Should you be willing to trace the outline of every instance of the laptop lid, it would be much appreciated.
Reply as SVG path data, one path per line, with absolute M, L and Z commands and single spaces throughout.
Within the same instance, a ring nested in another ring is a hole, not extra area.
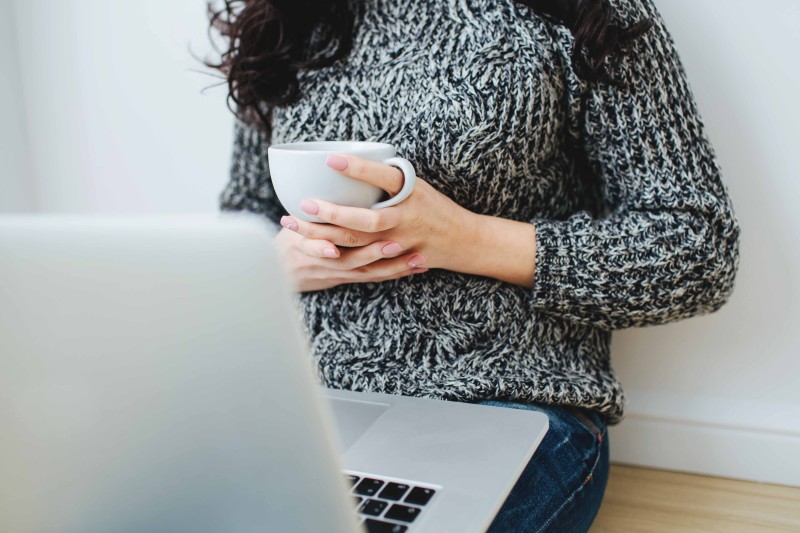
M 353 531 L 356 527 L 345 492 L 327 406 L 320 399 L 295 316 L 275 259 L 269 231 L 253 219 L 18 216 L 0 218 L 0 493 L 0 529 L 11 531 L 265 531 Z

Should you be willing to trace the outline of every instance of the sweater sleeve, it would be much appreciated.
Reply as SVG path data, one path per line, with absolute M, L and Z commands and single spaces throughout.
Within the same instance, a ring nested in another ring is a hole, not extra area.
M 222 211 L 247 211 L 265 216 L 278 227 L 281 216 L 286 214 L 275 193 L 269 172 L 268 155 L 269 139 L 266 133 L 256 128 L 237 121 L 235 125 L 233 151 L 231 165 L 230 179 L 220 197 L 220 206 Z
M 739 230 L 728 195 L 673 42 L 651 0 L 611 0 L 624 25 L 649 17 L 654 27 L 630 44 L 626 53 L 608 71 L 617 84 L 593 83 L 582 90 L 579 142 L 602 191 L 608 214 L 597 218 L 581 211 L 564 220 L 536 220 L 537 250 L 533 305 L 540 311 L 606 329 L 615 329 L 664 323 L 718 309 L 730 296 L 738 263 Z

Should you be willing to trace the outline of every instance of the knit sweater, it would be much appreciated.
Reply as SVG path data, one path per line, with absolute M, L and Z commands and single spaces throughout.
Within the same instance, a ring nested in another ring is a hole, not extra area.
M 532 290 L 484 277 L 439 270 L 384 283 L 348 284 L 299 296 L 301 312 L 321 380 L 329 387 L 465 401 L 492 399 L 559 404 L 596 409 L 612 424 L 623 416 L 624 394 L 610 364 L 611 330 L 664 323 L 718 309 L 731 293 L 738 260 L 739 227 L 674 45 L 651 0 L 610 0 L 621 25 L 650 18 L 655 25 L 606 66 L 615 83 L 584 81 L 572 63 L 574 40 L 569 29 L 512 0 L 354 0 L 355 38 L 351 54 L 327 68 L 300 72 L 300 100 L 273 110 L 271 139 L 260 129 L 237 122 L 231 179 L 222 195 L 222 209 L 258 212 L 276 223 L 284 212 L 270 181 L 267 157 L 268 144 L 312 140 L 357 140 L 389 142 L 416 167 L 419 176 L 463 207 L 477 213 L 533 223 L 536 228 L 535 282 Z

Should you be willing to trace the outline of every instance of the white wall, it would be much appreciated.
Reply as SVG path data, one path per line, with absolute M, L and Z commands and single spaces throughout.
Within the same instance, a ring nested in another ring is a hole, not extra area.
M 33 209 L 33 189 L 27 165 L 28 160 L 24 118 L 21 104 L 22 93 L 13 5 L 2 4 L 2 16 L 0 16 L 0 213 L 5 212 L 28 211 Z
M 800 5 L 794 0 L 656 0 L 673 32 L 720 159 L 743 230 L 740 272 L 732 302 L 718 314 L 674 325 L 619 333 L 614 340 L 614 362 L 630 398 L 627 420 L 612 431 L 612 454 L 617 461 L 800 485 L 800 342 L 797 335 L 800 328 L 800 215 L 794 207 L 800 205 L 800 132 L 800 73 L 795 56 L 800 47 Z M 212 211 L 227 175 L 232 123 L 224 105 L 224 90 L 203 97 L 199 92 L 211 80 L 189 70 L 197 66 L 186 51 L 191 42 L 199 53 L 206 50 L 204 2 L 196 0 L 113 2 L 105 0 L 15 0 L 25 101 L 38 207 L 50 211 Z M 3 115 L 18 104 L 0 92 Z M 3 120 L 0 130 L 17 127 Z
M 227 176 L 233 123 L 224 103 L 224 91 L 219 89 L 201 95 L 201 89 L 217 81 L 196 71 L 201 65 L 189 55 L 190 47 L 200 55 L 207 53 L 205 2 L 196 0 L 142 0 L 135 2 L 110 2 L 106 0 L 16 0 L 22 82 L 38 207 L 43 211 L 158 212 L 215 211 L 218 194 Z
M 796 55 L 800 48 L 800 5 L 794 0 L 765 0 L 759 3 L 742 0 L 656 0 L 682 56 L 731 193 L 742 229 L 741 258 L 736 290 L 728 306 L 715 315 L 672 325 L 617 334 L 614 341 L 614 363 L 630 398 L 627 420 L 612 434 L 612 457 L 620 461 L 800 485 L 800 278 L 800 105 L 800 72 Z

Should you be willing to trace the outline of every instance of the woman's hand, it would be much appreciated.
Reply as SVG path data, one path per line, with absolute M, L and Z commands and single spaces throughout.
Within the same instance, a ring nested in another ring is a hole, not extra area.
M 298 234 L 307 241 L 300 245 L 304 250 L 313 249 L 310 255 L 328 252 L 327 260 L 332 266 L 339 262 L 337 270 L 347 273 L 344 281 L 330 280 L 333 284 L 362 281 L 362 277 L 379 268 L 387 280 L 403 276 L 399 272 L 404 260 L 406 269 L 437 268 L 491 277 L 526 287 L 532 286 L 535 261 L 535 230 L 532 224 L 475 214 L 460 206 L 419 177 L 415 189 L 410 196 L 398 205 L 381 209 L 367 209 L 341 206 L 320 200 L 308 199 L 301 203 L 302 210 L 329 224 L 312 223 L 288 216 L 280 220 L 283 227 Z M 348 177 L 376 185 L 392 194 L 399 192 L 403 183 L 402 171 L 394 167 L 348 155 L 328 157 L 328 165 Z M 389 243 L 398 245 L 389 249 L 398 253 L 390 260 L 381 257 Z M 316 271 L 317 275 L 324 276 L 324 272 Z M 337 247 L 348 247 L 345 252 Z
M 424 264 L 427 268 L 452 268 L 461 254 L 464 242 L 473 231 L 474 215 L 439 192 L 422 179 L 418 177 L 415 189 L 409 197 L 398 205 L 381 209 L 370 209 L 346 207 L 319 200 L 308 199 L 301 203 L 301 208 L 306 212 L 330 224 L 311 223 L 291 217 L 284 217 L 281 222 L 284 228 L 292 229 L 310 241 L 320 240 L 342 247 L 364 247 L 382 241 L 399 243 L 403 250 L 414 252 L 408 259 L 409 268 L 419 267 Z M 331 156 L 328 160 L 328 165 L 346 176 L 373 184 L 392 194 L 399 192 L 403 184 L 403 173 L 394 167 L 352 156 Z
M 411 267 L 408 264 L 412 254 L 403 254 L 402 248 L 395 243 L 387 241 L 379 241 L 363 247 L 341 251 L 329 241 L 316 239 L 308 239 L 289 229 L 282 229 L 276 237 L 276 244 L 280 254 L 297 288 L 301 292 L 322 290 L 346 283 L 380 282 L 426 272 L 428 269 Z

